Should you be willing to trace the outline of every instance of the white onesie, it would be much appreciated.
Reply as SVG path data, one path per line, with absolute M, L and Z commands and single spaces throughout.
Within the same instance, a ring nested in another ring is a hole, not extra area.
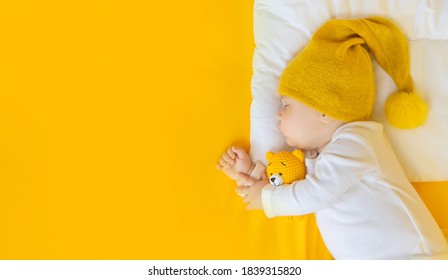
M 440 229 L 418 194 L 408 180 L 395 155 L 384 133 L 382 123 L 366 121 L 347 123 L 336 130 L 331 141 L 315 159 L 306 159 L 307 175 L 305 179 L 282 187 L 264 186 L 262 193 L 263 209 L 268 217 L 299 215 L 314 213 L 323 239 L 329 250 L 336 259 L 405 259 L 430 257 L 441 258 L 448 256 L 448 248 Z

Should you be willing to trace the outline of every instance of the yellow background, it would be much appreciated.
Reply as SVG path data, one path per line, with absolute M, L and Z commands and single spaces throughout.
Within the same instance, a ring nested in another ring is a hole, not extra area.
M 330 258 L 317 233 L 312 216 L 303 220 L 267 219 L 262 212 L 249 212 L 234 191 L 235 185 L 215 168 L 216 161 L 229 145 L 240 145 L 249 149 L 249 121 L 251 65 L 253 49 L 252 11 L 253 1 L 231 0 L 209 1 L 2 1 L 0 7 L 0 259 L 264 259 L 287 258 Z M 446 209 L 435 207 L 440 222 L 447 224 Z M 429 193 L 427 197 L 438 200 L 448 195 L 447 188 L 439 186 L 437 199 Z

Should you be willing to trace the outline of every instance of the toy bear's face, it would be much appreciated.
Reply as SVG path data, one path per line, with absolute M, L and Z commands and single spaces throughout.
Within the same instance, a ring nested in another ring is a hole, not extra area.
M 290 184 L 294 182 L 305 178 L 306 170 L 304 162 L 304 157 L 303 152 L 299 150 L 295 150 L 294 152 L 288 152 L 284 151 L 276 154 L 269 152 L 265 155 L 268 161 L 267 171 L 267 175 L 271 184 L 274 186 L 279 186 L 283 184 Z
M 283 185 L 283 175 L 280 171 L 280 173 L 271 173 L 269 179 L 270 183 L 274 186 L 278 186 Z

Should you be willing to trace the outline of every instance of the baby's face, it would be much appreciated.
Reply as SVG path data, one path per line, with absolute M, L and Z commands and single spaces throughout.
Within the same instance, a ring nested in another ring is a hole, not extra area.
M 281 109 L 277 112 L 277 116 L 280 120 L 277 126 L 284 136 L 288 145 L 294 147 L 301 149 L 304 151 L 320 152 L 321 148 L 327 144 L 331 139 L 334 129 L 323 120 L 323 114 L 290 97 L 285 96 L 281 96 L 282 104 Z

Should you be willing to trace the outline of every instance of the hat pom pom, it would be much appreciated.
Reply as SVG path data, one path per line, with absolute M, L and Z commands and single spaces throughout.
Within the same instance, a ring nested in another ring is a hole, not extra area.
M 421 125 L 426 121 L 428 113 L 428 107 L 426 103 L 416 94 L 413 92 L 410 93 L 401 91 L 395 93 L 388 97 L 385 106 L 385 111 L 386 117 L 390 124 L 394 127 L 404 129 L 410 129 L 415 128 Z

